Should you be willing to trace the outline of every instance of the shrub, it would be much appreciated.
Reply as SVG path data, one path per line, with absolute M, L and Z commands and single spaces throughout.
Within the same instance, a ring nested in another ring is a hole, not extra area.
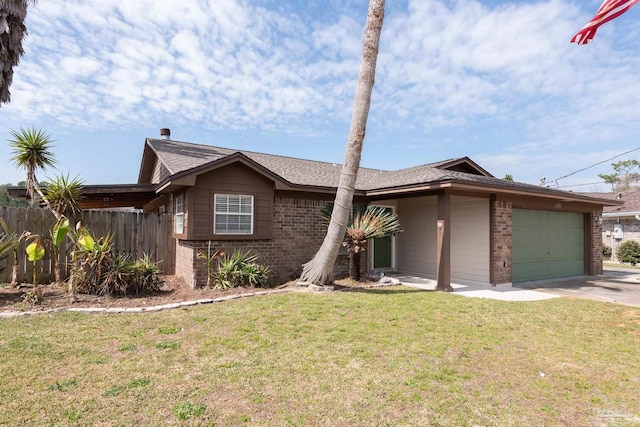
M 137 294 L 147 292 L 155 292 L 159 290 L 163 283 L 163 280 L 159 277 L 160 271 L 158 266 L 159 262 L 154 262 L 148 254 L 144 254 L 142 258 L 138 259 L 132 266 L 133 274 L 133 279 L 129 285 L 128 293 L 132 293 Z
M 266 287 L 268 283 L 269 268 L 261 265 L 257 264 L 258 255 L 249 252 L 235 251 L 232 255 L 223 257 L 218 259 L 218 267 L 215 281 L 214 288 L 219 289 L 227 289 L 238 286 L 243 286 Z
M 603 248 L 603 258 L 606 259 L 611 259 L 612 253 L 612 249 L 610 246 L 604 245 Z
M 617 255 L 620 262 L 629 263 L 635 266 L 640 260 L 640 243 L 632 240 L 628 240 L 621 244 L 617 251 Z
M 76 266 L 73 272 L 79 292 L 97 295 L 105 295 L 120 296 L 158 291 L 163 283 L 159 276 L 158 263 L 152 261 L 150 257 L 146 254 L 134 263 L 127 254 L 112 254 L 109 235 L 90 247 L 78 248 L 76 252 Z

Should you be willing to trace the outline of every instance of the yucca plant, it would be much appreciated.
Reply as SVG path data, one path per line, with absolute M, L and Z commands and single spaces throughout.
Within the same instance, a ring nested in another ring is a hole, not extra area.
M 347 248 L 350 261 L 349 272 L 350 278 L 357 281 L 361 281 L 360 267 L 360 253 L 366 251 L 368 240 L 390 236 L 403 231 L 400 226 L 398 216 L 385 207 L 369 205 L 364 211 L 358 210 L 354 215 L 347 227 L 342 245 Z M 323 210 L 322 217 L 326 220 L 332 215 L 328 210 Z
M 25 129 L 22 128 L 18 131 L 11 130 L 10 133 L 13 138 L 8 140 L 13 150 L 11 159 L 16 166 L 26 170 L 26 183 L 27 191 L 31 199 L 32 206 L 35 206 L 37 195 L 42 196 L 42 192 L 39 186 L 36 176 L 36 171 L 44 168 L 48 166 L 53 166 L 56 162 L 51 149 L 53 141 L 49 134 L 41 129 L 29 128 Z
M 152 260 L 151 256 L 144 254 L 143 257 L 137 260 L 132 267 L 134 275 L 133 279 L 129 285 L 127 292 L 137 294 L 143 292 L 154 292 L 159 290 L 163 283 L 163 280 L 159 277 L 160 271 L 158 263 Z
M 96 293 L 96 289 L 100 286 L 103 270 L 107 265 L 112 245 L 112 236 L 108 234 L 96 241 L 85 227 L 78 223 L 76 230 L 75 247 L 73 253 L 73 259 L 72 280 L 70 280 L 70 289 L 77 285 L 78 290 L 85 291 L 89 293 Z
M 263 287 L 267 285 L 269 271 L 268 267 L 257 264 L 258 254 L 252 254 L 250 250 L 245 252 L 238 250 L 229 255 L 218 258 L 218 267 L 215 280 L 214 289 L 227 289 L 238 286 L 254 286 Z
M 127 254 L 111 256 L 107 255 L 102 258 L 103 262 L 101 268 L 102 274 L 98 278 L 92 293 L 100 295 L 126 295 L 129 286 L 135 274 L 133 265 Z
M 0 226 L 2 230 L 0 230 L 0 259 L 13 250 L 14 260 L 12 272 L 11 286 L 16 287 L 20 284 L 19 281 L 18 248 L 23 236 L 19 236 L 14 232 L 10 231 L 6 222 L 3 218 L 0 218 Z
M 83 181 L 77 176 L 71 179 L 68 173 L 67 175 L 54 176 L 45 187 L 43 184 L 42 192 L 50 208 L 57 213 L 57 217 L 63 216 L 70 217 L 81 211 L 80 201 L 83 199 L 82 191 Z

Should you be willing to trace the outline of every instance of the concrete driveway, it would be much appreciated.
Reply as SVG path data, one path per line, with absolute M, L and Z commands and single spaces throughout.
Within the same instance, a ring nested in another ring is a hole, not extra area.
M 605 267 L 604 274 L 600 276 L 585 276 L 545 282 L 533 282 L 516 285 L 517 288 L 534 290 L 561 296 L 570 296 L 612 302 L 631 306 L 640 307 L 640 270 L 616 268 L 609 268 Z
M 506 301 L 538 301 L 563 296 L 584 298 L 616 303 L 632 306 L 640 307 L 640 270 L 613 268 L 605 268 L 603 276 L 583 276 L 550 281 L 530 282 L 513 286 L 509 284 L 503 284 L 495 286 L 488 284 L 468 284 L 464 285 L 451 283 L 455 293 L 462 296 L 494 299 Z M 428 278 L 399 274 L 390 274 L 403 285 L 428 290 L 434 290 L 436 286 L 436 281 Z

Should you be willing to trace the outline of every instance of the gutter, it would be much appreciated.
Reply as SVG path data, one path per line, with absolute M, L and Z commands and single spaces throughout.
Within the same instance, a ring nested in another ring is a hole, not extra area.
M 604 218 L 610 218 L 631 217 L 636 217 L 637 220 L 640 215 L 640 211 L 635 211 L 631 212 L 625 212 L 607 213 L 603 213 L 602 216 Z

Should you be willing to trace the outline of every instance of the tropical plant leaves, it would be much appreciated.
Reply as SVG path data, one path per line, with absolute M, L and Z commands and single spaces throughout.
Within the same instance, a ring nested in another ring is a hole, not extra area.
M 86 251 L 90 251 L 94 250 L 95 246 L 95 241 L 89 233 L 89 232 L 85 230 L 78 239 L 77 243 L 80 247 Z
M 53 244 L 58 247 L 64 240 L 70 229 L 70 224 L 68 218 L 62 217 L 56 224 L 53 229 L 52 234 L 53 240 Z
M 29 261 L 34 262 L 41 260 L 45 254 L 45 249 L 38 238 L 26 247 L 26 252 Z

